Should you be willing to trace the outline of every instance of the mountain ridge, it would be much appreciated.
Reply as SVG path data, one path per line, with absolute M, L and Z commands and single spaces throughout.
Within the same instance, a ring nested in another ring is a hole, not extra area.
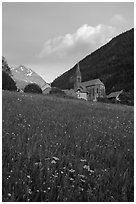
M 105 84 L 106 90 L 107 95 L 111 92 L 122 90 L 127 91 L 132 91 L 134 88 L 134 28 L 132 28 L 132 29 L 121 34 L 115 37 L 109 42 L 103 46 L 99 48 L 92 53 L 88 55 L 79 62 L 80 66 L 80 70 L 82 75 L 82 81 L 88 81 L 93 79 L 98 78 Z M 74 76 L 76 68 L 77 63 L 75 66 L 54 80 L 51 85 L 62 89 L 68 89 L 73 88 L 73 81 L 70 79 Z

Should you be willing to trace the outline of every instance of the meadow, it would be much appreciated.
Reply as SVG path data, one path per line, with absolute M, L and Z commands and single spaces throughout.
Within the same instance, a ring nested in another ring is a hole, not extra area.
M 134 201 L 134 107 L 124 105 L 89 102 L 73 99 L 68 99 L 51 96 L 47 96 L 32 94 L 19 93 L 3 91 L 2 100 L 2 201 L 19 202 L 23 201 L 64 202 L 82 202 L 90 201 L 105 202 L 117 201 L 119 202 L 130 201 Z

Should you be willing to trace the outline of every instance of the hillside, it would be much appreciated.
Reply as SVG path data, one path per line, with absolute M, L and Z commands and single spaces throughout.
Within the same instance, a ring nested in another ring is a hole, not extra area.
M 82 75 L 82 81 L 87 81 L 93 79 L 98 78 L 105 84 L 106 88 L 106 92 L 107 94 L 111 92 L 122 90 L 126 92 L 132 92 L 133 94 L 134 84 L 134 29 L 132 29 L 114 38 L 108 43 L 89 55 L 87 56 L 79 62 L 80 64 L 80 68 Z M 71 77 L 74 76 L 75 72 L 76 64 L 74 67 L 53 81 L 52 86 L 53 86 L 64 89 L 68 89 L 73 87 L 73 82 L 71 82 Z
M 17 92 L 3 91 L 2 102 L 2 178 L 2 198 L 3 202 L 86 202 L 134 202 L 134 108 L 130 106 L 121 105 L 86 102 L 80 100 L 59 98 L 59 97 L 20 93 Z

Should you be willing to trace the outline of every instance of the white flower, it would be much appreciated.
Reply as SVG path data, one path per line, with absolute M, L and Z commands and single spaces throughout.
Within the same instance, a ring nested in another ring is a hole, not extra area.
M 55 157 L 52 158 L 55 160 L 59 160 L 59 158 Z
M 69 172 L 74 173 L 76 171 L 74 169 L 70 169 Z
M 79 161 L 83 162 L 86 162 L 86 159 L 82 159 Z
M 56 161 L 54 160 L 51 161 L 52 164 L 56 164 Z

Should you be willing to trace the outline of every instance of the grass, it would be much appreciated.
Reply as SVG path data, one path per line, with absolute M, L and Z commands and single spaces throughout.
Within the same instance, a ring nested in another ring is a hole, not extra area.
M 61 202 L 66 201 L 73 202 L 88 201 L 107 202 L 116 201 L 120 202 L 127 201 L 134 201 L 134 123 L 134 111 L 133 107 L 123 105 L 119 105 L 98 103 L 91 103 L 78 100 L 61 98 L 52 96 L 46 96 L 3 91 L 2 118 L 2 129 L 3 133 L 2 142 L 3 171 L 2 180 L 2 187 L 3 201 L 25 201 L 40 201 Z

